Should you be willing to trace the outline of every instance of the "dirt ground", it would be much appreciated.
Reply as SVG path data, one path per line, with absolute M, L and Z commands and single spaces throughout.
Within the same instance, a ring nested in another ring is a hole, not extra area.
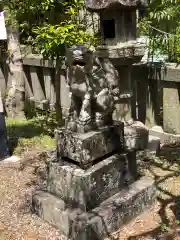
M 46 180 L 45 167 L 45 160 L 47 156 L 47 153 L 39 153 L 36 151 L 30 151 L 32 152 L 26 153 L 21 163 L 5 164 L 1 162 L 0 165 L 0 240 L 24 240 L 41 240 L 45 239 L 50 240 L 62 240 L 66 239 L 61 235 L 59 231 L 44 222 L 39 218 L 31 213 L 31 194 L 36 189 L 44 186 Z M 152 208 L 146 211 L 116 233 L 112 235 L 109 239 L 130 240 L 180 240 L 180 227 L 179 223 L 180 211 L 180 160 L 178 159 L 180 155 L 180 150 L 172 149 L 167 149 L 162 152 L 160 158 L 149 159 L 140 163 L 139 169 L 148 176 L 152 176 L 155 180 L 158 192 L 157 201 Z

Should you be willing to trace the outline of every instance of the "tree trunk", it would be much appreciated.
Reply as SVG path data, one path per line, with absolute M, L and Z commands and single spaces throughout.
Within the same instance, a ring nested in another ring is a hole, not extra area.
M 7 27 L 8 48 L 9 71 L 11 80 L 11 85 L 9 89 L 7 99 L 6 97 L 5 105 L 6 111 L 8 116 L 12 118 L 23 118 L 25 117 L 24 112 L 25 92 L 25 83 L 24 79 L 23 66 L 21 53 L 20 46 L 19 31 L 18 27 L 10 26 Z

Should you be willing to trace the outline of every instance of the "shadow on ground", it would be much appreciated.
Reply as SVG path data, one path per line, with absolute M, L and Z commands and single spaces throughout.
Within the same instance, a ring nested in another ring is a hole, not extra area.
M 130 236 L 128 240 L 153 239 L 154 240 L 174 240 L 176 236 L 180 236 L 180 230 L 178 233 L 178 228 L 180 229 L 180 221 L 179 223 L 180 217 L 180 148 L 175 148 L 172 146 L 167 146 L 160 150 L 159 158 L 151 159 L 145 162 L 143 162 L 141 168 L 149 171 L 151 175 L 154 179 L 157 190 L 157 199 L 160 206 L 158 213 L 161 221 L 160 225 L 156 228 L 150 231 L 148 231 L 138 235 Z M 168 215 L 167 210 L 168 206 L 173 213 L 173 217 L 171 219 Z
M 22 123 L 24 124 L 19 123 L 13 124 L 7 124 L 7 129 L 8 143 L 11 153 L 12 154 L 17 146 L 19 141 L 19 139 L 23 138 L 30 139 L 36 137 L 34 136 L 39 136 L 45 132 L 43 128 L 41 126 L 37 126 L 33 123 L 27 121 L 27 123 Z
M 46 145 L 46 141 L 51 147 L 51 140 L 54 140 L 53 131 L 47 124 L 46 128 L 41 122 L 39 122 L 32 120 L 13 120 L 7 119 L 6 122 L 7 135 L 8 139 L 8 143 L 11 155 L 15 152 L 16 155 L 15 149 L 16 151 L 18 146 L 18 155 L 27 150 L 31 150 L 37 147 L 37 149 L 41 143 L 42 146 L 42 141 L 44 141 L 43 145 Z

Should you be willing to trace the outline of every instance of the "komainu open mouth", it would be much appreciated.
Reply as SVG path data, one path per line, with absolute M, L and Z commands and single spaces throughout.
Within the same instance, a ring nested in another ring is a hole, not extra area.
M 83 59 L 83 58 L 79 59 L 74 59 L 73 64 L 73 66 L 79 65 L 80 66 L 85 66 L 86 63 L 85 62 Z

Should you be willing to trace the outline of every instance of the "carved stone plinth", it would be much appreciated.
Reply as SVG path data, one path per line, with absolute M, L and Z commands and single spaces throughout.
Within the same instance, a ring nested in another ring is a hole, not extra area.
M 47 188 L 50 193 L 59 197 L 63 200 L 70 206 L 75 208 L 79 208 L 85 211 L 93 208 L 99 205 L 100 203 L 116 193 L 126 185 L 131 183 L 136 177 L 136 168 L 134 172 L 131 168 L 131 162 L 136 162 L 136 155 L 131 155 L 130 164 L 128 161 L 130 155 L 126 154 L 116 154 L 94 165 L 90 168 L 86 170 L 81 169 L 80 167 L 72 163 L 65 161 L 55 162 L 51 162 L 49 166 L 49 173 L 48 184 Z
M 88 132 L 83 134 L 70 131 L 64 129 L 56 130 L 55 135 L 56 133 L 57 148 L 58 156 L 62 158 L 67 158 L 76 162 L 82 167 L 80 168 L 86 168 L 94 162 L 99 160 L 99 158 L 103 158 L 110 154 L 121 151 L 123 147 L 123 122 L 113 126 L 108 127 L 104 127 L 99 130 L 93 131 Z
M 102 239 L 114 231 L 117 231 L 121 225 L 131 220 L 154 202 L 155 194 L 155 190 L 154 181 L 145 177 L 139 179 L 137 172 L 136 157 L 135 151 L 128 151 L 126 154 L 120 151 L 115 154 L 111 153 L 111 156 L 106 157 L 97 161 L 92 162 L 92 166 L 87 169 L 83 169 L 76 161 L 71 161 L 67 158 L 52 156 L 49 162 L 48 173 L 47 191 L 37 191 L 33 197 L 33 208 L 36 214 L 46 221 L 58 228 L 66 237 L 75 240 L 81 240 Z M 78 142 L 73 141 L 71 144 L 77 146 Z M 93 133 L 94 138 L 100 133 Z M 100 149 L 102 145 L 98 145 L 96 149 Z M 74 136 L 74 133 L 69 133 L 71 137 Z M 59 154 L 64 152 L 57 151 Z M 67 147 L 67 152 L 70 150 Z M 102 131 L 100 137 L 102 138 Z
M 143 177 L 126 188 L 101 203 L 98 207 L 91 210 L 87 212 L 83 212 L 80 208 L 72 208 L 68 206 L 66 202 L 59 198 L 49 193 L 41 191 L 36 192 L 33 198 L 33 204 L 35 212 L 43 219 L 56 227 L 66 236 L 70 239 L 76 240 L 80 240 L 103 239 L 113 232 L 117 231 L 119 227 L 131 220 L 138 215 L 144 210 L 152 205 L 154 201 L 155 197 L 155 188 L 153 180 Z

